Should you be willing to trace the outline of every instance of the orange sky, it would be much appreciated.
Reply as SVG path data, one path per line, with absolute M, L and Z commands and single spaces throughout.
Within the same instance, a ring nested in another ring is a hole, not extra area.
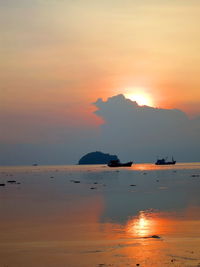
M 0 4 L 1 9 L 0 14 L 1 41 L 0 48 L 1 59 L 0 66 L 0 97 L 1 101 L 0 110 L 1 123 L 7 126 L 0 137 L 1 141 L 15 140 L 11 134 L 18 124 L 22 130 L 32 123 L 37 127 L 48 122 L 53 125 L 64 124 L 73 125 L 98 125 L 101 121 L 91 112 L 95 109 L 90 104 L 100 97 L 105 98 L 121 93 L 125 94 L 128 88 L 134 92 L 136 87 L 143 88 L 152 98 L 155 106 L 166 108 L 179 108 L 193 116 L 199 115 L 200 109 L 200 57 L 199 53 L 200 41 L 200 5 L 199 0 L 181 1 L 153 0 L 133 1 L 129 0 L 91 1 L 75 1 L 65 0 L 61 1 L 27 0 L 20 0 L 17 5 L 15 0 L 3 1 Z M 22 135 L 19 130 L 18 136 Z

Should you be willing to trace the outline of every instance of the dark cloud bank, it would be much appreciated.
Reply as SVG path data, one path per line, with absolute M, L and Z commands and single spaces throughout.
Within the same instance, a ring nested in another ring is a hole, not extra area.
M 97 108 L 96 115 L 101 117 L 104 122 L 100 127 L 99 133 L 88 130 L 88 134 L 84 129 L 84 135 L 81 131 L 74 133 L 71 137 L 61 144 L 49 144 L 31 145 L 27 144 L 9 145 L 1 145 L 0 161 L 0 165 L 30 164 L 37 161 L 42 164 L 76 164 L 81 156 L 89 152 L 98 150 L 103 152 L 107 152 L 113 154 L 117 154 L 122 161 L 132 160 L 136 162 L 154 162 L 157 157 L 174 156 L 178 162 L 195 161 L 200 161 L 200 117 L 193 119 L 189 119 L 185 113 L 176 109 L 170 110 L 137 105 L 137 103 L 125 98 L 122 94 L 110 98 L 106 101 L 99 99 L 94 104 Z
M 185 113 L 179 110 L 175 109 L 170 110 L 166 109 L 154 108 L 146 106 L 138 106 L 137 103 L 125 98 L 123 95 L 118 95 L 110 98 L 105 102 L 99 99 L 95 104 L 98 109 L 95 113 L 104 119 L 105 123 L 101 127 L 101 143 L 102 150 L 108 150 L 118 154 L 125 160 L 132 160 L 147 162 L 155 161 L 156 157 L 169 156 L 174 155 L 178 161 L 200 161 L 200 118 L 192 119 L 194 120 L 189 119 Z

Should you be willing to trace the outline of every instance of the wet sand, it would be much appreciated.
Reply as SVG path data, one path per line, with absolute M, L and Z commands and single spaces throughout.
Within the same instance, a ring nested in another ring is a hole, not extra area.
M 150 164 L 139 164 L 129 168 L 109 168 L 105 166 L 47 166 L 25 167 L 0 167 L 0 183 L 5 185 L 0 187 L 0 267 L 29 267 L 90 266 L 153 266 L 157 267 L 168 266 L 200 266 L 200 163 L 186 163 L 173 166 L 157 166 Z M 7 181 L 17 181 L 12 183 Z

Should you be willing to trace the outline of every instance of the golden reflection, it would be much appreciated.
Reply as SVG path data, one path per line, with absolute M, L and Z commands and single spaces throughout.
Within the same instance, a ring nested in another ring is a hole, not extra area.
M 128 221 L 125 227 L 125 230 L 127 239 L 125 239 L 127 242 L 125 247 L 121 249 L 120 253 L 123 254 L 131 260 L 133 264 L 138 263 L 142 266 L 146 267 L 153 266 L 157 267 L 164 266 L 171 266 L 172 261 L 179 261 L 177 266 L 189 266 L 191 260 L 193 260 L 194 266 L 197 266 L 198 260 L 198 251 L 195 257 L 195 251 L 197 251 L 199 247 L 200 241 L 199 237 L 200 235 L 199 207 L 190 206 L 185 210 L 178 212 L 159 212 L 152 210 L 140 211 L 137 216 Z M 161 237 L 161 239 L 150 238 L 154 235 Z M 177 258 L 171 255 L 177 255 Z M 186 256 L 187 253 L 188 259 Z
M 138 217 L 134 219 L 129 221 L 127 225 L 127 232 L 132 235 L 140 237 L 146 237 L 150 235 L 153 235 L 155 230 L 156 225 L 156 221 L 151 217 L 150 217 L 145 213 L 147 212 L 141 211 Z
M 153 163 L 144 163 L 140 164 L 133 164 L 131 168 L 134 170 L 139 171 L 144 171 L 161 170 L 172 170 L 170 169 L 174 170 L 183 168 L 183 164 L 179 163 L 175 165 L 156 165 Z M 189 164 L 184 166 L 186 167 L 185 168 L 189 169 L 188 168 L 190 167 Z
M 175 232 L 177 228 L 173 226 L 179 224 L 179 219 L 175 217 L 171 214 L 166 213 L 168 212 L 162 213 L 151 210 L 147 210 L 145 211 L 140 211 L 138 215 L 138 216 L 135 217 L 128 221 L 125 228 L 126 234 L 128 234 L 128 237 L 150 237 L 154 235 L 166 235 L 171 234 Z
M 175 165 L 156 165 L 153 163 L 143 163 L 139 164 L 133 164 L 131 168 L 134 170 L 141 171 L 161 170 L 169 170 L 188 169 L 198 169 L 200 168 L 200 164 L 198 163 L 178 163 Z

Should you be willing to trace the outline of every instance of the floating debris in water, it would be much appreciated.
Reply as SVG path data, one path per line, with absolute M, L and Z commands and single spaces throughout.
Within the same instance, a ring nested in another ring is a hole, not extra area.
M 135 184 L 131 184 L 130 186 L 137 186 Z
M 159 240 L 160 236 L 156 235 L 152 235 L 151 238 L 158 238 Z
M 160 239 L 161 237 L 157 235 L 154 235 L 150 236 L 144 237 L 145 239 L 150 238 Z
M 0 186 L 5 186 L 5 183 L 0 183 Z
M 76 183 L 80 183 L 80 181 L 78 180 L 70 180 L 70 182 Z
M 96 266 L 101 267 L 113 266 L 113 264 L 107 264 L 101 263 Z
M 16 183 L 16 180 L 9 180 L 6 182 L 12 184 Z

